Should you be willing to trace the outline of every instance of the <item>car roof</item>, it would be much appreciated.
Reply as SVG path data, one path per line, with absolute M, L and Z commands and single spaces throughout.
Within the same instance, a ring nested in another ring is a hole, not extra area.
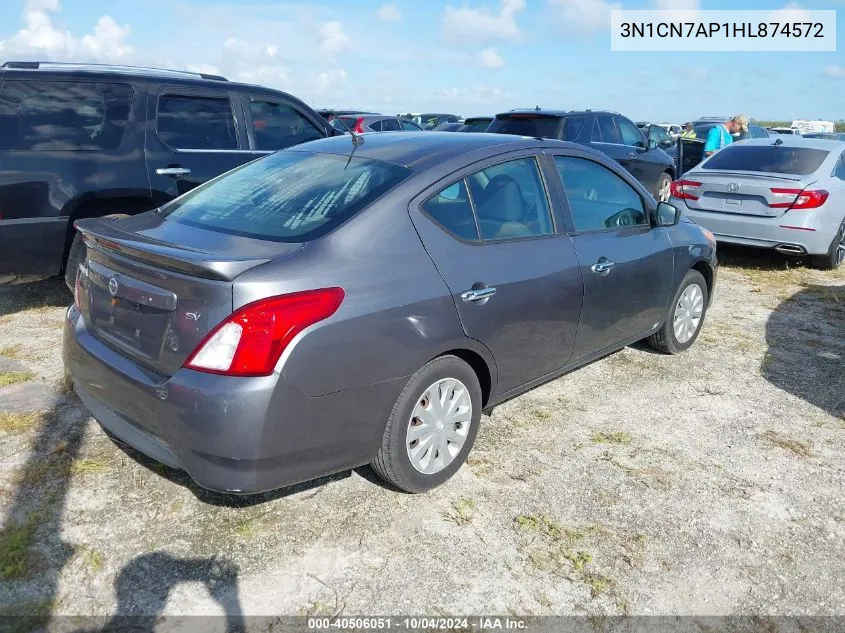
M 743 146 L 753 145 L 768 146 L 774 145 L 777 140 L 780 140 L 779 146 L 786 147 L 821 149 L 829 151 L 845 148 L 845 142 L 831 139 L 806 138 L 799 135 L 786 135 L 773 138 L 750 139 L 742 141 Z
M 573 148 L 582 152 L 589 149 L 575 143 L 505 134 L 472 133 L 458 134 L 447 132 L 432 131 L 424 134 L 401 132 L 386 132 L 367 136 L 361 144 L 355 147 L 349 135 L 335 136 L 292 147 L 288 151 L 309 151 L 347 155 L 355 148 L 355 157 L 358 157 L 412 167 L 420 166 L 436 156 L 436 163 L 484 149 L 516 150 L 529 148 Z
M 217 88 L 225 88 L 229 89 L 246 88 L 250 90 L 285 94 L 291 96 L 284 91 L 264 86 L 230 81 L 223 76 L 205 73 L 148 67 L 123 65 L 38 61 L 9 61 L 0 66 L 0 75 L 53 78 L 83 75 L 92 78 L 107 78 L 113 81 L 115 77 L 123 77 L 141 79 L 153 79 L 166 83 L 185 85 L 213 86 Z
M 592 114 L 620 114 L 617 112 L 606 110 L 594 110 L 590 109 L 584 110 L 568 110 L 548 109 L 527 108 L 523 109 L 516 109 L 496 114 L 495 117 L 502 117 L 516 114 L 520 115 L 533 114 L 555 117 L 564 117 L 569 115 Z

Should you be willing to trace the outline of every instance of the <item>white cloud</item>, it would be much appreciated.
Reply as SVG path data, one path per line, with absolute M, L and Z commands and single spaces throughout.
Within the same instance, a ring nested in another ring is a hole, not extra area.
M 402 19 L 402 15 L 398 8 L 393 4 L 386 4 L 377 9 L 377 18 L 383 21 L 398 21 Z
M 13 55 L 26 58 L 94 60 L 101 61 L 121 61 L 133 53 L 133 47 L 126 42 L 131 30 L 128 25 L 120 25 L 111 17 L 107 15 L 99 17 L 92 34 L 85 35 L 80 39 L 75 38 L 70 32 L 56 27 L 53 22 L 53 14 L 61 10 L 60 0 L 28 0 L 23 5 L 22 18 L 25 26 L 15 34 L 0 42 L 0 50 L 5 55 Z
M 824 70 L 824 75 L 831 78 L 841 79 L 845 79 L 845 67 L 840 66 L 836 65 L 828 65 Z
M 322 39 L 320 45 L 321 50 L 329 55 L 336 55 L 348 49 L 351 43 L 351 39 L 343 30 L 341 21 L 331 21 L 325 23 L 320 29 L 320 35 Z
M 592 33 L 610 28 L 610 11 L 622 9 L 622 5 L 616 2 L 609 2 L 605 0 L 550 0 L 549 4 L 558 9 L 558 15 L 564 26 L 569 31 L 575 33 Z
M 497 70 L 505 67 L 505 63 L 502 57 L 500 56 L 495 48 L 487 48 L 482 50 L 478 53 L 478 57 L 482 64 L 487 68 Z
M 489 9 L 475 9 L 465 5 L 459 9 L 447 4 L 442 19 L 442 25 L 443 33 L 447 40 L 463 43 L 468 41 L 477 42 L 486 42 L 517 39 L 521 36 L 521 32 L 516 22 L 516 16 L 526 8 L 526 0 L 502 0 L 498 12 L 494 12 Z
M 790 2 L 782 8 L 771 12 L 768 20 L 771 22 L 791 23 L 798 22 L 811 22 L 808 11 L 796 2 Z
M 336 89 L 338 84 L 344 82 L 347 78 L 347 74 L 345 70 L 341 68 L 336 68 L 320 72 L 314 77 L 316 86 L 319 92 L 324 93 L 330 92 L 332 89 Z

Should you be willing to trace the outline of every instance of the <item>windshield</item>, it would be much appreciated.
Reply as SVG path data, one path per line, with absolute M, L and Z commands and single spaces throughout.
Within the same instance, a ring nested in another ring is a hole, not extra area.
M 229 234 L 281 242 L 303 242 L 320 237 L 359 212 L 411 174 L 411 169 L 383 162 L 339 155 L 294 151 L 282 151 L 247 164 L 201 186 L 176 200 L 164 210 L 166 220 Z
M 500 133 L 534 137 L 557 138 L 559 134 L 562 119 L 556 117 L 529 115 L 512 115 L 503 117 L 497 117 L 492 121 L 486 131 L 493 133 Z
M 741 144 L 728 146 L 712 156 L 708 160 L 701 164 L 701 168 L 711 170 L 748 171 L 805 176 L 816 172 L 828 155 L 828 151 L 819 149 L 770 145 L 752 145 Z

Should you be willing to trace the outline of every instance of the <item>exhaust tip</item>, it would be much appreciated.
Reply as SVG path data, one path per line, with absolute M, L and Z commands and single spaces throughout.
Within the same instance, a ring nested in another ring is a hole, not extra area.
M 774 249 L 776 252 L 787 255 L 802 255 L 806 254 L 805 248 L 801 246 L 792 244 L 780 244 L 774 247 Z

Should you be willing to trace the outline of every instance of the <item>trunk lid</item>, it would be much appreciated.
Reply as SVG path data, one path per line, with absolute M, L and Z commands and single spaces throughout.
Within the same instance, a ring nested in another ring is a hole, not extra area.
M 79 307 L 88 329 L 99 340 L 151 370 L 169 376 L 176 372 L 208 332 L 233 311 L 233 280 L 242 273 L 275 259 L 301 250 L 302 244 L 273 242 L 221 233 L 165 220 L 153 211 L 124 220 L 92 219 L 79 221 L 76 226 L 84 236 L 88 250 L 78 291 Z
M 684 180 L 702 183 L 697 188 L 697 199 L 686 198 L 685 202 L 690 209 L 738 215 L 754 216 L 771 218 L 780 216 L 788 210 L 785 206 L 772 206 L 792 202 L 797 198 L 797 193 L 789 198 L 776 192 L 780 189 L 801 190 L 813 184 L 797 177 L 735 172 L 696 172 L 684 175 Z

